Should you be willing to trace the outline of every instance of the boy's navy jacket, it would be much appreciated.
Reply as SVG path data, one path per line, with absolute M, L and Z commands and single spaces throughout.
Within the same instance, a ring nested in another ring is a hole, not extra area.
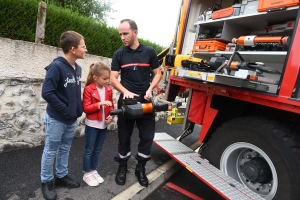
M 70 124 L 76 122 L 77 118 L 81 116 L 83 112 L 81 97 L 81 82 L 82 70 L 80 66 L 75 62 L 75 70 L 64 57 L 58 57 L 53 60 L 53 62 L 48 66 L 44 68 L 47 70 L 45 78 L 42 88 L 42 96 L 48 103 L 46 111 L 50 117 L 55 119 L 63 123 Z

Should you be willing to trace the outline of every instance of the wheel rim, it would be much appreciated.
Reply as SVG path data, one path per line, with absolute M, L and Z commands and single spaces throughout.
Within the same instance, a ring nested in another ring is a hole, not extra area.
M 249 143 L 242 142 L 238 142 L 233 144 L 226 148 L 222 155 L 220 162 L 220 170 L 236 180 L 240 182 L 256 193 L 260 195 L 266 199 L 273 199 L 276 193 L 278 186 L 278 179 L 275 167 L 271 160 L 265 152 L 258 147 Z M 257 172 L 266 171 L 270 174 L 260 174 Z M 267 168 L 267 170 L 258 170 L 262 167 Z M 258 179 L 257 176 L 261 178 L 263 179 Z

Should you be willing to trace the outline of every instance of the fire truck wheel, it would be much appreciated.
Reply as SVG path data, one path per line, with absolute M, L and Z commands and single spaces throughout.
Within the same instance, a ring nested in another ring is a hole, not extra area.
M 217 129 L 209 140 L 206 147 L 200 154 L 213 165 L 266 199 L 300 199 L 300 192 L 299 188 L 300 182 L 300 143 L 299 136 L 294 133 L 286 127 L 279 124 L 274 121 L 256 117 L 245 117 L 231 120 L 225 123 Z

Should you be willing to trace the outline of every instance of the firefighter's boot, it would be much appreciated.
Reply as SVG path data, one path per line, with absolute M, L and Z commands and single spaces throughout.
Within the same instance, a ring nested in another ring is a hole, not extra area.
M 120 163 L 115 179 L 115 182 L 119 185 L 124 185 L 126 181 L 127 164 L 128 163 Z
M 139 184 L 145 187 L 149 186 L 148 185 L 148 179 L 145 173 L 145 164 L 147 163 L 138 163 L 136 166 L 135 171 L 135 175 L 137 176 Z

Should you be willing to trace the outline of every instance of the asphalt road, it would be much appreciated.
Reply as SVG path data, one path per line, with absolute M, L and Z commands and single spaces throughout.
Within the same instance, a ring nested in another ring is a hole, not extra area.
M 73 177 L 81 182 L 81 187 L 75 189 L 57 188 L 58 196 L 58 200 L 62 199 L 67 200 L 103 200 L 108 200 L 115 196 L 136 182 L 137 180 L 134 174 L 134 170 L 136 163 L 134 157 L 137 151 L 138 138 L 137 129 L 135 129 L 132 138 L 132 158 L 129 160 L 128 165 L 129 170 L 127 174 L 127 183 L 123 186 L 117 185 L 114 180 L 118 165 L 113 159 L 117 152 L 117 131 L 108 131 L 100 156 L 98 170 L 100 174 L 104 179 L 104 183 L 97 187 L 90 187 L 85 184 L 82 179 L 82 156 L 85 142 L 84 138 L 75 138 L 71 148 L 69 160 L 69 174 Z M 31 149 L 25 149 L 2 153 L 0 155 L 0 200 L 23 200 L 27 199 L 34 200 L 38 200 L 43 199 L 40 188 L 40 164 L 43 146 L 39 146 Z M 170 159 L 169 156 L 153 144 L 151 153 L 152 159 L 145 165 L 147 174 Z M 175 138 L 179 136 L 182 132 L 182 125 L 169 125 L 163 120 L 159 120 L 156 124 L 156 132 L 165 132 L 171 135 Z M 195 143 L 197 140 L 199 132 L 199 127 L 196 127 L 193 133 L 188 137 L 183 140 L 183 143 L 189 146 Z

